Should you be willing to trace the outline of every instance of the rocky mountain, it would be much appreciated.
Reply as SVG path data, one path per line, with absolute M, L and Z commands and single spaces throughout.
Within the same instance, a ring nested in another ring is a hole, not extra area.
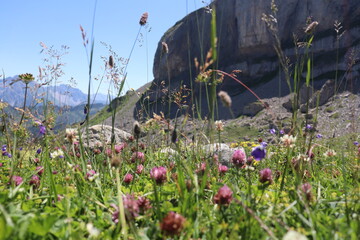
M 218 60 L 216 68 L 229 73 L 235 70 L 241 70 L 237 77 L 257 94 L 261 98 L 268 98 L 286 96 L 289 92 L 289 88 L 282 73 L 278 57 L 274 48 L 274 38 L 262 18 L 264 14 L 273 14 L 278 25 L 278 30 L 277 34 L 281 44 L 281 48 L 290 63 L 290 72 L 294 70 L 297 53 L 302 53 L 301 43 L 308 40 L 309 36 L 304 30 L 310 21 L 317 21 L 318 25 L 313 33 L 314 37 L 309 51 L 312 59 L 312 85 L 315 90 L 320 89 L 327 80 L 335 79 L 342 89 L 351 90 L 356 93 L 360 91 L 360 63 L 359 59 L 360 45 L 360 0 L 341 1 L 337 0 L 279 0 L 275 1 L 278 10 L 276 16 L 272 13 L 270 0 L 215 0 L 210 8 L 216 10 Z M 162 111 L 167 116 L 174 117 L 178 110 L 187 111 L 192 115 L 192 105 L 197 103 L 203 117 L 208 113 L 206 90 L 203 83 L 194 82 L 199 72 L 194 63 L 196 57 L 202 65 L 210 48 L 210 39 L 211 15 L 208 8 L 203 8 L 192 13 L 179 21 L 163 35 L 159 42 L 155 56 L 153 69 L 154 79 L 150 88 L 137 103 L 134 113 L 134 117 L 139 117 L 139 109 L 143 109 L 142 114 L 151 116 L 153 112 L 158 114 Z M 216 90 L 224 90 L 232 97 L 232 111 L 236 117 L 244 113 L 256 99 L 253 95 L 237 82 L 226 76 Z M 169 109 L 167 98 L 169 92 L 176 94 L 187 88 L 192 89 L 191 94 L 181 94 L 189 107 L 185 109 L 173 102 Z M 227 119 L 232 117 L 231 112 L 218 101 L 217 118 Z M 164 50 L 163 41 L 167 44 L 168 52 Z M 302 80 L 304 81 L 306 73 L 304 70 Z
M 29 86 L 27 98 L 27 106 L 32 106 L 36 105 L 37 101 L 43 98 L 53 102 L 57 106 L 75 106 L 87 103 L 87 95 L 80 90 L 76 88 L 72 87 L 68 85 L 62 84 L 55 86 L 41 86 L 35 82 L 31 82 Z M 0 99 L 5 102 L 12 106 L 17 107 L 23 107 L 25 88 L 25 84 L 20 81 L 13 84 L 10 84 L 19 77 L 16 76 L 3 79 L 0 84 Z M 95 95 L 91 95 L 91 99 L 95 103 L 102 104 L 106 104 L 108 100 L 106 95 L 102 94 L 97 94 L 95 99 Z

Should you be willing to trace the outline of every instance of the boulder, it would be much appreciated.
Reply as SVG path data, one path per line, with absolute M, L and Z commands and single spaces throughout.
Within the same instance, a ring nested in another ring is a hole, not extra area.
M 240 147 L 234 148 L 230 148 L 227 144 L 221 143 L 215 143 L 213 144 L 204 145 L 202 148 L 202 149 L 205 153 L 206 156 L 214 156 L 215 154 L 220 158 L 218 159 L 221 164 L 229 166 L 231 165 L 232 156 L 234 152 L 234 151 L 239 149 L 245 152 L 244 148 Z
M 294 48 L 294 34 L 301 43 L 310 37 L 304 31 L 307 25 L 308 18 L 320 22 L 314 32 L 314 37 L 310 50 L 313 62 L 311 75 L 313 80 L 312 84 L 317 91 L 331 77 L 335 78 L 337 72 L 338 83 L 350 85 L 356 93 L 360 88 L 360 61 L 352 61 L 351 68 L 348 64 L 354 49 L 360 49 L 360 0 L 339 1 L 335 0 L 276 0 L 278 10 L 276 17 L 278 24 L 278 32 L 282 50 L 290 61 L 290 71 L 293 72 L 297 52 L 303 53 L 303 48 Z M 134 114 L 137 118 L 139 109 L 144 108 L 151 118 L 153 112 L 158 114 L 162 112 L 168 117 L 174 117 L 178 113 L 200 114 L 206 116 L 208 112 L 206 84 L 194 81 L 199 72 L 194 63 L 196 57 L 202 65 L 210 48 L 210 27 L 211 15 L 207 9 L 201 8 L 180 20 L 163 35 L 159 42 L 155 56 L 153 69 L 154 79 L 150 88 L 137 103 Z M 217 68 L 229 73 L 235 70 L 242 70 L 237 75 L 238 79 L 249 87 L 261 98 L 281 97 L 289 94 L 289 88 L 284 78 L 283 74 L 279 74 L 279 61 L 273 46 L 274 40 L 262 18 L 263 14 L 271 14 L 271 0 L 215 0 L 209 8 L 216 9 L 218 60 L 216 64 Z M 232 111 L 226 108 L 218 100 L 216 117 L 222 119 L 232 118 L 231 111 L 237 117 L 245 112 L 245 106 L 257 100 L 254 96 L 239 83 L 228 77 L 224 77 L 222 83 L 218 85 L 217 91 L 222 90 L 227 92 L 232 99 Z M 169 109 L 167 92 L 175 93 L 190 88 L 193 94 L 183 94 L 182 103 L 191 106 L 185 110 L 179 105 L 172 102 Z M 338 33 L 342 35 L 338 43 L 334 25 L 336 20 L 342 23 L 342 27 Z M 164 52 L 162 48 L 162 42 L 166 42 L 168 46 L 168 52 Z M 306 74 L 305 70 L 302 77 L 303 82 Z M 196 103 L 197 108 L 191 107 Z
M 260 102 L 258 101 L 250 103 L 244 107 L 243 111 L 243 115 L 251 116 L 252 117 L 256 115 L 258 113 L 266 107 Z M 265 103 L 265 104 L 269 105 L 266 103 Z
M 108 125 L 96 125 L 89 127 L 89 148 L 93 149 L 93 148 L 97 147 L 101 149 L 106 145 L 111 144 L 111 137 L 112 127 Z M 131 134 L 117 128 L 114 129 L 115 137 L 115 142 L 118 144 L 127 140 L 131 135 Z M 82 132 L 82 141 L 84 142 L 84 146 L 86 146 L 87 148 L 87 137 L 86 130 L 85 128 Z

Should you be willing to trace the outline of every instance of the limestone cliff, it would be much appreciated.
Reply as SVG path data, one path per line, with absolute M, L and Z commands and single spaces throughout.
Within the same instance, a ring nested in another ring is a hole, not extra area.
M 314 34 L 314 41 L 311 47 L 311 53 L 313 57 L 313 69 L 312 73 L 314 88 L 320 88 L 326 80 L 335 78 L 336 69 L 338 69 L 338 81 L 346 87 L 350 87 L 357 91 L 360 83 L 360 62 L 355 59 L 359 57 L 360 47 L 360 0 L 280 0 L 276 1 L 278 8 L 277 17 L 282 48 L 287 57 L 293 62 L 295 53 L 294 33 L 300 41 L 306 38 L 304 31 L 308 17 L 319 22 Z M 283 96 L 289 93 L 287 84 L 280 71 L 279 61 L 273 46 L 273 39 L 265 24 L 262 20 L 263 13 L 271 14 L 271 0 L 216 0 L 211 7 L 216 9 L 217 17 L 218 59 L 217 68 L 227 72 L 237 69 L 242 71 L 237 77 L 246 84 L 262 98 L 278 96 Z M 138 117 L 139 109 L 143 109 L 142 115 L 163 112 L 166 116 L 174 117 L 179 107 L 175 102 L 171 104 L 170 110 L 167 102 L 168 90 L 172 93 L 179 91 L 180 86 L 185 86 L 193 91 L 186 99 L 187 109 L 182 108 L 181 112 L 188 111 L 191 115 L 193 103 L 201 104 L 200 109 L 203 116 L 207 114 L 206 92 L 205 87 L 194 81 L 199 71 L 195 68 L 194 59 L 204 60 L 210 48 L 210 25 L 211 15 L 204 7 L 190 14 L 178 22 L 163 35 L 159 42 L 155 56 L 153 69 L 154 79 L 150 88 L 138 102 L 134 116 Z M 224 90 L 233 98 L 232 110 L 235 116 L 241 115 L 246 105 L 257 100 L 247 91 L 240 84 L 229 78 L 225 77 L 223 82 L 218 86 L 218 90 Z M 230 112 L 219 103 L 217 118 L 231 118 Z M 342 23 L 341 36 L 337 47 L 337 36 L 334 26 L 336 20 Z M 163 51 L 162 41 L 168 45 L 168 53 Z M 353 64 L 348 63 L 352 58 Z M 339 56 L 337 65 L 337 52 Z

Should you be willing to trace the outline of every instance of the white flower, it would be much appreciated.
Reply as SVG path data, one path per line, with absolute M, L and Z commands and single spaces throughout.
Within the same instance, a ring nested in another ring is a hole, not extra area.
M 94 227 L 92 223 L 87 223 L 86 226 L 87 230 L 89 233 L 89 238 L 95 237 L 95 238 L 99 236 L 100 232 L 97 228 Z
M 219 121 L 215 121 L 215 124 L 214 122 L 217 131 L 223 131 L 224 124 L 223 123 L 221 120 L 217 120 Z
M 326 151 L 323 155 L 326 157 L 331 157 L 336 156 L 336 152 L 334 150 L 330 149 Z
M 294 144 L 296 141 L 296 137 L 295 137 L 291 135 L 286 135 L 288 134 L 285 135 L 279 139 L 281 140 L 281 141 L 284 146 L 289 147 L 291 148 L 295 146 Z
M 283 240 L 306 240 L 309 239 L 305 236 L 295 231 L 291 230 L 289 231 L 284 235 Z
M 51 153 L 50 152 L 50 157 L 54 159 L 55 158 L 60 157 L 60 158 L 64 156 L 64 154 L 62 150 L 60 149 L 59 149 L 55 151 Z
M 77 136 L 77 130 L 72 128 L 70 128 L 66 129 L 65 137 L 66 136 L 65 140 L 66 140 L 73 144 L 78 141 Z

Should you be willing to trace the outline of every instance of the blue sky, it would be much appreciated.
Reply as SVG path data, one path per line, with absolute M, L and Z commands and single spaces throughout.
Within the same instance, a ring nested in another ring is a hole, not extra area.
M 95 2 L 94 0 L 1 0 L 0 7 L 1 18 L 0 23 L 1 36 L 0 41 L 0 76 L 3 70 L 6 77 L 28 72 L 38 76 L 38 67 L 44 65 L 43 59 L 44 55 L 40 54 L 41 48 L 39 43 L 42 42 L 57 49 L 64 45 L 69 47 L 68 54 L 61 59 L 66 63 L 63 69 L 65 74 L 59 81 L 66 84 L 70 78 L 74 78 L 78 86 L 83 92 L 87 92 L 88 78 L 88 68 L 86 55 L 79 26 L 82 25 L 90 38 Z M 108 56 L 108 50 L 99 42 L 104 42 L 112 46 L 118 55 L 125 58 L 129 56 L 131 48 L 134 42 L 139 29 L 139 18 L 145 12 L 149 12 L 148 26 L 141 30 L 143 42 L 136 43 L 127 71 L 128 75 L 125 90 L 132 88 L 136 89 L 149 81 L 153 79 L 152 69 L 154 56 L 158 42 L 165 31 L 189 13 L 204 6 L 203 0 L 98 0 L 97 5 L 94 30 L 95 46 L 95 52 L 93 70 L 93 77 L 102 76 L 104 66 L 101 56 Z M 108 83 L 102 83 L 100 91 L 106 94 L 108 87 Z M 96 89 L 99 82 L 93 81 L 92 89 Z

